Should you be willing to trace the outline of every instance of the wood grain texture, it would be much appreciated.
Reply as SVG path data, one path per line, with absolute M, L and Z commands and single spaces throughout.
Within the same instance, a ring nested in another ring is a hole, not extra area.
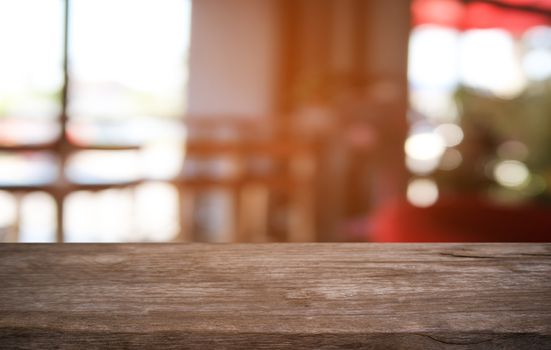
M 70 349 L 141 348 L 183 349 L 188 348 L 247 348 L 266 349 L 270 348 L 439 349 L 551 349 L 551 244 L 333 244 L 254 244 L 245 245 L 169 244 L 140 244 L 0 245 L 0 349 L 53 348 Z

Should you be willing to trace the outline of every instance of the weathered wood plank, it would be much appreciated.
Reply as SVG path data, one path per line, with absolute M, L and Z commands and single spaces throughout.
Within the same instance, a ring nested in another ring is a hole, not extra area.
M 0 348 L 152 348 L 405 348 L 412 349 L 461 348 L 551 348 L 551 244 L 275 244 L 243 245 L 168 244 L 73 245 L 0 245 Z

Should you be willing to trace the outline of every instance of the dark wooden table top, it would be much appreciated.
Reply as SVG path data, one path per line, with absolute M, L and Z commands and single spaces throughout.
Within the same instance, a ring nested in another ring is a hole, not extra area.
M 435 348 L 464 349 L 551 349 L 551 244 L 326 244 L 209 245 L 205 244 L 134 244 L 0 245 L 0 348 L 63 348 L 157 348 L 162 349 L 211 348 L 306 348 L 431 349 Z

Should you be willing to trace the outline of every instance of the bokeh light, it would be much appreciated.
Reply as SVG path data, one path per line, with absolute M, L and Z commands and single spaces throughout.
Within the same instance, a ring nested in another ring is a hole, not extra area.
M 408 185 L 407 190 L 407 198 L 410 203 L 415 206 L 420 207 L 428 207 L 436 203 L 437 199 L 438 201 L 439 193 L 438 186 L 434 180 L 425 178 L 421 178 L 412 180 Z
M 452 148 L 448 148 L 445 152 L 442 157 L 438 166 L 438 168 L 442 170 L 449 171 L 456 169 L 460 166 L 463 161 L 463 156 L 459 150 Z
M 406 166 L 409 171 L 415 174 L 420 175 L 427 175 L 431 173 L 437 169 L 440 161 L 438 158 L 420 159 L 416 159 L 406 155 Z
M 464 135 L 461 127 L 455 124 L 445 123 L 440 125 L 435 128 L 435 132 L 442 137 L 447 147 L 453 147 L 458 145 L 462 142 Z
M 529 155 L 529 150 L 527 146 L 523 143 L 519 141 L 513 140 L 509 140 L 499 145 L 497 149 L 497 153 L 501 159 L 509 159 L 521 161 L 525 160 Z
M 508 187 L 518 187 L 526 184 L 530 177 L 530 173 L 526 165 L 520 161 L 512 160 L 506 160 L 497 163 L 494 168 L 494 177 L 497 182 L 503 186 Z
M 413 159 L 420 160 L 426 160 L 439 159 L 445 150 L 445 143 L 443 139 L 440 135 L 433 132 L 421 132 L 419 133 L 414 133 L 408 137 L 405 143 L 405 149 L 406 155 Z

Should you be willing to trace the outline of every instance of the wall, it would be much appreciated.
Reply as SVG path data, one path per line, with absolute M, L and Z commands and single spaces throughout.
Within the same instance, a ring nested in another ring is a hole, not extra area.
M 270 114 L 273 109 L 278 51 L 276 38 L 278 34 L 276 0 L 193 0 L 191 43 L 189 63 L 188 114 L 213 115 L 231 115 L 254 116 Z

